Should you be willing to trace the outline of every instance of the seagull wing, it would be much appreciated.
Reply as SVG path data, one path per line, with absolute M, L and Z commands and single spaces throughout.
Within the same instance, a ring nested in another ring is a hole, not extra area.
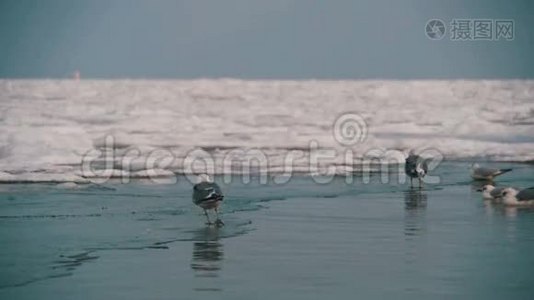
M 501 194 L 504 189 L 503 187 L 496 187 L 498 188 L 494 188 L 490 193 L 490 194 L 493 198 L 497 198 L 501 197 Z
M 216 183 L 208 182 L 203 182 L 196 184 L 193 188 L 193 196 L 192 196 L 194 204 L 198 204 L 204 201 L 218 198 L 222 201 L 223 196 L 222 192 L 220 188 Z
M 525 201 L 534 200 L 534 187 L 531 187 L 520 191 L 516 196 L 516 197 L 518 200 L 519 201 Z
M 412 177 L 416 177 L 417 175 L 417 168 L 418 158 L 420 158 L 416 155 L 411 155 L 406 158 L 405 165 L 405 173 L 410 176 Z
M 481 177 L 486 177 L 484 178 L 495 176 L 500 174 L 502 170 L 494 168 L 478 167 L 480 168 L 474 169 L 474 175 Z

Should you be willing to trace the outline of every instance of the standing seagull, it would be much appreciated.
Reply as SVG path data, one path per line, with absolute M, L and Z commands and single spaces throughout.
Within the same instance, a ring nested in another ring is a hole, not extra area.
M 509 206 L 534 206 L 534 186 L 526 189 L 519 191 L 513 188 L 505 188 L 502 193 L 503 204 Z
M 483 180 L 492 181 L 495 177 L 508 172 L 512 171 L 512 168 L 504 169 L 491 168 L 481 167 L 476 163 L 474 163 L 471 167 L 470 171 L 471 175 L 472 178 L 476 180 Z
M 421 156 L 412 153 L 406 158 L 405 165 L 405 172 L 410 178 L 410 183 L 413 188 L 413 178 L 418 178 L 419 182 L 419 189 L 422 185 L 422 179 L 426 174 L 428 170 L 428 165 L 426 160 L 424 160 Z
M 207 219 L 207 224 L 209 225 L 213 224 L 210 220 L 207 210 L 214 209 L 217 218 L 214 224 L 218 226 L 222 226 L 225 224 L 219 219 L 218 208 L 224 197 L 220 188 L 217 184 L 211 181 L 209 176 L 205 174 L 198 176 L 197 183 L 193 188 L 193 196 L 192 194 L 193 203 L 203 209 Z

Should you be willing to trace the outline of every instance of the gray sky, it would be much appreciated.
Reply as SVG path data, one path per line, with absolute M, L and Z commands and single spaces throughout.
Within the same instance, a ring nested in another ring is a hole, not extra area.
M 327 1 L 299 0 L 193 0 L 189 1 L 93 0 L 1 0 L 0 5 L 0 78 L 65 78 L 78 69 L 84 78 L 216 78 L 221 77 L 283 79 L 349 79 L 372 78 L 400 79 L 419 78 L 534 78 L 534 0 L 501 1 L 495 0 L 388 0 L 331 0 Z M 450 22 L 455 18 L 514 19 L 515 39 L 511 41 L 450 41 Z M 430 40 L 425 34 L 425 25 L 432 17 L 441 19 L 446 22 L 447 34 L 442 40 Z

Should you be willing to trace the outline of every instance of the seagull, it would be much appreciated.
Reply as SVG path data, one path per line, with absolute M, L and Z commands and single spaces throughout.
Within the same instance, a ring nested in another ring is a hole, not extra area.
M 482 194 L 483 199 L 488 200 L 500 200 L 502 191 L 506 188 L 502 187 L 496 187 L 490 184 L 488 184 L 481 187 L 483 188 L 476 190 L 483 193 Z
M 501 193 L 503 200 L 503 204 L 509 206 L 534 206 L 534 186 L 526 189 L 519 191 L 513 188 L 505 188 Z
M 206 174 L 203 174 L 197 177 L 197 184 L 194 185 L 192 198 L 194 204 L 202 208 L 207 219 L 207 225 L 214 224 L 218 226 L 222 226 L 225 224 L 219 218 L 218 208 L 224 197 L 220 188 L 217 184 L 211 181 L 210 177 Z M 216 219 L 215 223 L 211 223 L 207 210 L 211 210 L 212 209 L 215 211 L 217 219 Z
M 510 168 L 506 169 L 502 169 L 492 168 L 480 167 L 477 163 L 473 163 L 470 169 L 471 175 L 472 178 L 476 180 L 485 180 L 492 181 L 495 177 L 513 170 Z
M 413 178 L 418 178 L 419 182 L 420 189 L 422 184 L 422 179 L 426 174 L 428 170 L 428 166 L 427 161 L 422 158 L 421 156 L 412 153 L 406 158 L 405 167 L 405 172 L 410 178 L 410 183 L 413 188 Z

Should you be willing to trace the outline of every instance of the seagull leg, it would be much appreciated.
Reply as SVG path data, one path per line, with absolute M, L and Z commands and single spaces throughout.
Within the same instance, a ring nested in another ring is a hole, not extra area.
M 206 209 L 204 209 L 204 213 L 207 219 L 207 225 L 212 225 L 211 220 L 210 222 L 209 216 Z
M 413 180 L 411 176 L 410 179 L 410 185 L 413 189 Z
M 224 226 L 224 222 L 219 218 L 219 215 L 218 208 L 213 209 L 215 210 L 217 219 L 216 218 L 215 224 L 220 227 Z
M 422 183 L 423 185 L 421 178 L 421 177 L 418 178 L 419 182 L 419 187 L 421 190 L 422 187 Z

